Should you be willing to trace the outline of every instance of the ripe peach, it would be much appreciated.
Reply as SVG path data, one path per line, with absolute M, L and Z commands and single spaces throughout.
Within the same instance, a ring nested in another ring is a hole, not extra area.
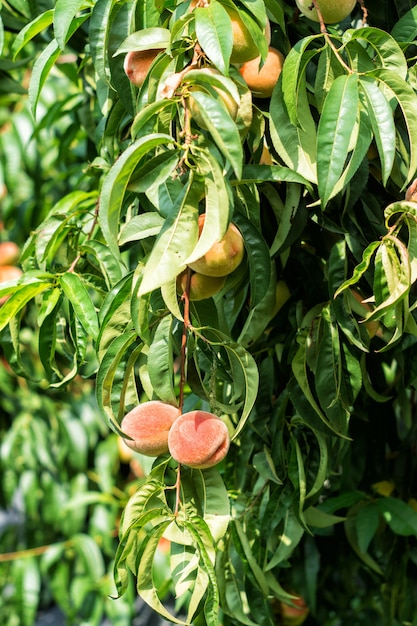
M 161 51 L 161 49 L 149 49 L 138 51 L 132 50 L 127 53 L 124 62 L 124 70 L 127 76 L 132 83 L 140 88 L 144 82 L 152 62 Z
M 251 91 L 259 98 L 267 98 L 271 96 L 281 71 L 285 59 L 281 52 L 270 46 L 264 63 L 260 68 L 260 58 L 259 56 L 243 64 L 239 69 L 239 71 Z
M 281 610 L 282 622 L 283 626 L 299 626 L 305 621 L 307 617 L 309 612 L 309 608 L 306 604 L 304 598 L 298 596 L 292 600 L 292 601 L 295 606 L 281 602 L 280 605 Z
M 211 467 L 223 460 L 229 450 L 230 440 L 226 424 L 217 416 L 209 412 L 197 410 L 183 414 L 175 420 L 168 435 L 168 445 L 170 453 L 177 462 L 193 468 L 203 469 Z
M 231 223 L 222 239 L 213 245 L 211 249 L 201 258 L 189 264 L 194 271 L 208 276 L 224 277 L 231 273 L 239 266 L 243 259 L 244 253 L 244 245 L 242 235 L 236 226 Z M 199 216 L 199 231 L 201 235 L 205 219 L 205 214 Z
M 18 246 L 15 242 L 11 241 L 5 241 L 0 243 L 0 265 L 2 266 L 9 265 L 13 265 L 18 259 L 20 255 L 20 251 Z
M 121 430 L 132 439 L 124 438 L 125 444 L 135 451 L 148 456 L 158 456 L 168 451 L 168 434 L 171 427 L 174 422 L 178 417 L 180 413 L 179 408 L 157 400 L 141 403 L 124 416 L 121 423 Z
M 324 23 L 331 24 L 340 22 L 348 16 L 352 11 L 356 4 L 357 0 L 318 0 L 318 5 L 323 18 Z M 316 22 L 320 21 L 317 11 L 312 2 L 312 0 L 296 0 L 297 7 L 303 15 Z
M 0 285 L 8 281 L 20 278 L 22 275 L 22 270 L 18 267 L 11 265 L 4 265 L 0 267 Z M 4 304 L 10 296 L 4 296 L 0 298 L 0 306 Z
M 193 301 L 200 301 L 211 297 L 217 293 L 224 285 L 225 281 L 225 277 L 209 276 L 195 272 L 191 275 L 189 299 Z M 187 270 L 178 276 L 177 281 L 177 292 L 182 295 L 186 289 L 187 275 Z

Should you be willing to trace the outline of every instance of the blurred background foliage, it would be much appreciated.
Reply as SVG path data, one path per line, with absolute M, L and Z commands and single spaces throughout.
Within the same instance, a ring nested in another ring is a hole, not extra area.
M 149 466 L 137 456 L 126 455 L 115 434 L 110 434 L 97 410 L 92 377 L 77 375 L 65 389 L 41 388 L 14 373 L 3 357 L 0 370 L 0 619 L 5 626 L 32 626 L 39 611 L 58 604 L 69 624 L 98 625 L 106 616 L 114 625 L 131 625 L 136 604 L 133 589 L 117 601 L 109 598 L 114 591 L 112 572 L 120 514 Z M 417 509 L 417 370 L 416 337 L 408 334 L 393 353 L 364 355 L 362 364 L 373 379 L 364 378 L 368 393 L 359 396 L 350 422 L 350 444 L 337 443 L 329 453 L 339 460 L 326 484 L 321 513 L 343 517 L 314 519 L 314 537 L 307 532 L 288 559 L 281 562 L 283 583 L 304 594 L 312 611 L 305 624 L 326 626 L 417 625 L 417 551 L 415 518 L 409 512 Z M 102 117 L 88 53 L 88 24 L 81 25 L 54 66 L 41 90 L 35 120 L 26 99 L 31 67 L 50 41 L 50 32 L 41 30 L 15 60 L 11 50 L 18 33 L 32 20 L 55 5 L 47 0 L 13 0 L 1 3 L 0 116 L 0 241 L 14 240 L 21 248 L 59 200 L 74 190 L 96 191 L 102 163 L 94 162 Z M 290 450 L 290 476 L 297 486 L 297 450 L 302 449 L 313 477 L 320 464 L 315 437 L 293 423 L 290 436 L 283 424 L 287 395 L 282 392 L 273 412 L 273 427 L 260 420 L 270 388 L 279 380 L 289 379 L 289 353 L 294 351 L 295 321 L 300 319 L 299 301 L 310 307 L 329 296 L 322 277 L 333 231 L 340 231 L 330 219 L 320 224 L 310 222 L 304 233 L 304 245 L 296 248 L 283 273 L 292 290 L 292 298 L 275 318 L 269 342 L 277 347 L 279 365 L 266 357 L 261 364 L 264 384 L 258 399 L 258 410 L 248 423 L 247 452 L 253 454 L 253 440 L 258 441 L 256 471 L 231 464 L 226 470 L 229 483 L 236 484 L 235 509 L 248 505 L 240 496 L 249 486 L 254 490 L 253 509 L 262 504 L 262 527 L 266 535 L 276 530 L 271 516 L 275 512 L 262 497 L 262 480 L 272 480 L 263 445 L 274 431 Z M 361 226 L 379 237 L 378 226 L 373 230 L 373 211 L 400 197 L 395 180 L 383 189 L 374 160 L 370 165 L 371 177 L 362 198 L 371 207 Z M 406 0 L 382 3 L 372 0 L 366 3 L 375 25 L 388 31 L 416 3 Z M 28 317 L 20 337 L 25 368 L 38 380 L 43 374 L 37 355 L 35 322 Z M 162 595 L 171 591 L 164 551 L 161 547 L 158 585 Z M 312 31 L 287 19 L 289 40 L 293 42 Z M 285 508 L 294 493 L 284 490 L 273 506 Z M 248 521 L 248 540 L 256 543 L 258 529 Z M 346 215 L 350 223 L 356 220 L 353 208 Z M 236 563 L 235 550 L 230 546 L 230 562 Z M 286 16 L 290 16 L 291 2 L 285 3 Z M 408 49 L 411 64 L 415 49 Z

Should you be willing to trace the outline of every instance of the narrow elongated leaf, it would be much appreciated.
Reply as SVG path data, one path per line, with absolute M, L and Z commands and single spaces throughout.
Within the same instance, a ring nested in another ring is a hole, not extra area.
M 320 53 L 320 49 L 308 50 L 308 46 L 322 35 L 312 35 L 314 36 L 304 37 L 293 46 L 286 57 L 282 70 L 282 86 L 283 98 L 290 122 L 295 126 L 304 127 L 304 118 L 298 106 L 300 94 L 300 90 L 305 90 L 305 81 L 303 78 L 307 65 L 314 56 Z
M 199 185 L 195 183 L 195 176 L 191 173 L 188 180 L 165 222 L 161 230 L 146 264 L 138 293 L 139 297 L 174 279 L 186 266 L 185 260 L 191 253 L 198 240 L 198 204 L 200 193 Z
M 168 29 L 160 27 L 148 27 L 134 32 L 127 37 L 120 46 L 115 54 L 115 55 L 128 52 L 132 50 L 142 51 L 152 49 L 164 49 L 169 46 L 170 38 L 170 32 Z
M 294 513 L 291 509 L 288 509 L 285 516 L 285 520 L 282 532 L 280 535 L 278 547 L 274 554 L 266 566 L 266 571 L 269 571 L 290 557 L 292 553 L 299 543 L 304 534 L 304 530 Z
M 391 36 L 399 42 L 407 42 L 405 43 L 413 42 L 417 37 L 417 6 L 414 6 L 399 19 L 393 26 L 391 32 Z
M 404 80 L 394 72 L 384 69 L 378 69 L 367 74 L 377 79 L 380 83 L 382 89 L 384 89 L 396 99 L 403 115 L 408 135 L 409 145 L 409 150 L 408 173 L 404 186 L 410 182 L 414 176 L 417 169 L 417 95 L 411 86 Z
M 317 138 L 317 152 L 320 157 L 317 164 L 318 188 L 323 208 L 325 208 L 343 171 L 349 150 L 351 135 L 354 128 L 359 101 L 358 90 L 358 79 L 355 74 L 339 76 L 332 85 L 323 106 L 322 114 L 319 122 Z
M 366 111 L 369 117 L 379 154 L 381 163 L 381 171 L 384 184 L 386 183 L 393 167 L 395 152 L 395 127 L 392 110 L 384 95 L 378 87 L 377 83 L 367 77 L 362 77 L 359 84 L 366 101 Z
M 402 50 L 395 39 L 388 33 L 381 29 L 365 27 L 349 30 L 344 37 L 345 41 L 350 41 L 359 40 L 367 45 L 373 51 L 368 53 L 372 60 L 374 65 L 379 63 L 382 67 L 394 73 L 403 79 L 407 77 L 407 61 Z
M 192 252 L 185 262 L 189 264 L 200 258 L 217 242 L 221 240 L 227 230 L 231 209 L 231 202 L 225 180 L 222 174 L 222 171 L 218 163 L 208 151 L 200 153 L 199 171 L 204 178 L 205 194 L 205 217 L 203 229 L 200 235 L 197 243 Z
M 230 340 L 230 338 L 220 331 L 212 328 L 206 328 L 201 330 L 203 335 L 212 345 L 218 345 L 223 347 L 227 352 L 232 370 L 233 378 L 237 379 L 242 378 L 244 385 L 244 404 L 240 419 L 233 434 L 232 439 L 237 438 L 243 428 L 255 401 L 258 392 L 259 374 L 256 362 L 250 354 L 240 345 Z
M 119 377 L 124 379 L 125 371 L 123 365 L 120 373 L 120 366 L 126 359 L 126 355 L 128 356 L 137 337 L 135 330 L 117 336 L 111 343 L 100 364 L 96 379 L 96 394 L 98 406 L 111 429 L 116 433 L 120 434 L 119 422 L 121 417 L 121 413 L 124 407 L 120 407 L 120 396 L 119 394 L 117 405 L 117 413 L 113 409 L 113 389 L 118 382 Z
M 374 254 L 382 243 L 378 241 L 376 242 L 371 242 L 364 251 L 362 257 L 362 261 L 355 267 L 354 272 L 352 278 L 347 280 L 335 291 L 334 296 L 335 298 L 346 289 L 351 286 L 356 284 L 369 268 Z
M 230 57 L 232 52 L 233 42 L 231 20 L 227 12 L 219 1 L 213 0 L 207 7 L 201 8 L 197 7 L 194 11 L 195 17 L 195 28 L 198 41 L 204 52 L 221 73 L 227 75 L 229 71 Z
M 172 316 L 168 315 L 160 321 L 149 349 L 148 358 L 148 371 L 151 383 L 158 398 L 164 402 L 175 406 L 177 402 L 174 386 L 173 359 L 173 350 L 172 327 L 173 321 Z
M 201 90 L 195 90 L 190 93 L 190 98 L 195 101 L 194 106 L 198 106 L 198 112 L 204 122 L 205 126 L 210 133 L 218 148 L 230 164 L 236 176 L 240 178 L 242 173 L 243 151 L 238 128 L 222 101 L 207 93 Z
M 74 18 L 78 11 L 91 5 L 84 0 L 57 0 L 54 11 L 54 31 L 55 37 L 62 51 L 63 49 L 64 51 L 69 31 Z M 88 15 L 86 13 L 85 18 L 87 19 Z
M 127 243 L 140 240 L 149 237 L 158 235 L 164 222 L 164 220 L 159 213 L 147 213 L 135 216 L 125 224 L 120 233 L 119 240 L 119 245 L 121 246 Z
M 52 24 L 54 15 L 54 11 L 51 9 L 44 12 L 37 16 L 20 31 L 16 36 L 13 41 L 11 50 L 15 59 L 19 53 L 27 44 L 30 41 L 37 35 Z
M 50 288 L 50 282 L 33 281 L 28 284 L 17 285 L 17 281 L 8 281 L 6 284 L 5 282 L 0 290 L 0 295 L 7 295 L 13 293 L 4 304 L 0 307 L 0 330 L 3 330 L 8 323 L 12 321 L 25 306 L 28 302 L 44 291 Z M 13 283 L 15 286 L 11 286 Z
M 270 109 L 270 126 L 272 143 L 277 152 L 289 169 L 315 184 L 317 180 L 316 166 L 317 158 L 316 131 L 316 125 L 311 113 L 308 101 L 304 89 L 299 93 L 298 106 L 298 113 L 303 122 L 303 127 L 294 126 L 291 122 L 284 100 L 282 79 L 280 75 L 271 98 Z
M 413 508 L 403 501 L 392 497 L 384 497 L 376 500 L 376 505 L 381 514 L 394 533 L 403 536 L 417 536 L 417 513 Z
M 172 138 L 168 135 L 164 134 L 153 134 L 140 139 L 127 148 L 115 163 L 108 173 L 103 183 L 100 200 L 99 213 L 99 218 L 100 224 L 103 234 L 110 249 L 114 256 L 118 258 L 120 254 L 117 242 L 117 236 L 121 209 L 123 204 L 124 197 L 131 175 L 139 162 L 147 153 L 152 151 L 154 147 L 163 144 L 168 144 L 172 142 Z
M 56 40 L 52 40 L 43 51 L 38 58 L 35 63 L 32 70 L 28 93 L 29 97 L 29 101 L 34 115 L 35 115 L 41 90 L 46 80 L 51 69 L 61 53 L 59 46 Z
M 246 253 L 249 265 L 250 277 L 250 305 L 252 309 L 259 304 L 265 296 L 269 288 L 271 272 L 271 261 L 268 247 L 260 232 L 255 227 L 250 220 L 241 214 L 236 212 L 234 216 L 234 221 L 242 234 L 244 241 Z
M 67 272 L 60 277 L 60 283 L 65 294 L 72 306 L 77 317 L 80 321 L 85 330 L 93 339 L 97 339 L 99 330 L 98 319 L 96 309 L 91 299 L 89 292 L 78 275 L 72 272 Z

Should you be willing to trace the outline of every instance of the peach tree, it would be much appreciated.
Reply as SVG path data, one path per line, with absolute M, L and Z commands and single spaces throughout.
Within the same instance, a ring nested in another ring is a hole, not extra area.
M 353 5 L 325 24 L 327 2 L 297 3 L 287 0 L 62 0 L 39 2 L 9 1 L 0 13 L 5 18 L 3 45 L 10 60 L 6 73 L 24 65 L 29 73 L 27 95 L 38 126 L 53 128 L 63 106 L 73 114 L 73 132 L 63 136 L 63 151 L 75 151 L 80 128 L 88 148 L 88 158 L 77 162 L 78 179 L 37 222 L 21 253 L 22 278 L 2 284 L 0 296 L 9 296 L 0 309 L 1 348 L 18 377 L 32 377 L 40 389 L 65 387 L 81 377 L 94 380 L 97 405 L 110 431 L 123 436 L 122 418 L 141 403 L 156 401 L 178 408 L 179 413 L 204 411 L 220 418 L 231 440 L 226 457 L 211 467 L 176 462 L 169 450 L 157 456 L 123 511 L 114 563 L 114 597 L 121 597 L 132 586 L 155 611 L 173 623 L 266 625 L 287 622 L 284 607 L 300 594 L 309 606 L 308 623 L 413 624 L 417 591 L 417 431 L 416 427 L 417 131 L 417 8 L 411 0 L 366 0 Z M 192 280 L 201 273 L 199 264 L 225 236 L 231 223 L 243 240 L 244 252 L 209 293 L 203 284 L 198 297 L 192 297 Z M 170 542 L 170 586 L 178 604 L 176 613 L 169 612 L 155 579 L 160 541 Z M 69 92 L 40 112 L 40 94 L 62 72 L 69 80 Z M 29 326 L 36 334 L 39 365 L 35 376 L 25 357 L 25 332 Z M 273 75 L 272 89 L 262 89 Z

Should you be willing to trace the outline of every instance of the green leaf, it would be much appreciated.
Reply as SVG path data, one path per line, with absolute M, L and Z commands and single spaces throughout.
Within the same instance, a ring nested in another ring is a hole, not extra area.
M 51 25 L 53 21 L 54 11 L 51 9 L 44 12 L 37 16 L 30 22 L 24 26 L 14 39 L 13 41 L 11 50 L 13 54 L 14 60 L 19 53 L 27 44 L 30 41 L 40 33 Z
M 257 396 L 259 380 L 259 374 L 256 362 L 250 354 L 240 345 L 230 340 L 230 338 L 219 330 L 211 328 L 204 328 L 200 330 L 202 334 L 209 343 L 214 346 L 222 346 L 228 355 L 232 374 L 232 379 L 237 380 L 242 378 L 244 386 L 244 404 L 240 419 L 233 434 L 232 439 L 236 439 L 242 430 L 248 417 Z
M 317 142 L 317 152 L 320 156 L 317 165 L 318 189 L 323 208 L 325 208 L 333 194 L 336 185 L 343 171 L 349 151 L 351 138 L 355 123 L 359 103 L 357 74 L 339 76 L 334 81 L 324 102 L 323 108 L 318 127 Z
M 294 126 L 291 122 L 284 100 L 282 79 L 280 75 L 271 98 L 270 107 L 270 129 L 273 146 L 288 168 L 309 181 L 313 183 L 317 182 L 316 164 L 317 160 L 316 125 L 311 112 L 305 90 L 300 91 L 298 101 L 298 113 L 303 122 L 303 126 Z
M 378 87 L 376 82 L 365 76 L 360 78 L 359 86 L 366 102 L 366 112 L 369 117 L 379 154 L 381 163 L 381 169 L 384 186 L 386 184 L 394 163 L 395 151 L 395 135 L 396 131 L 392 111 L 390 106 L 384 95 Z
M 54 14 L 54 31 L 55 37 L 62 51 L 64 50 L 72 24 L 77 13 L 82 9 L 90 8 L 90 3 L 85 0 L 57 0 L 55 5 Z M 84 14 L 85 19 L 89 18 L 87 13 Z
M 119 245 L 122 246 L 133 241 L 139 241 L 146 238 L 158 235 L 164 223 L 163 217 L 158 213 L 145 213 L 140 215 L 134 216 L 124 225 L 120 232 L 119 239 Z
M 355 29 L 350 29 L 344 33 L 344 42 L 359 40 L 363 46 L 368 47 L 367 52 L 370 57 L 374 65 L 378 63 L 384 68 L 394 73 L 403 79 L 407 77 L 407 62 L 403 52 L 398 44 L 390 34 L 381 29 L 366 26 L 366 27 Z
M 61 53 L 61 51 L 56 40 L 52 40 L 38 57 L 33 67 L 28 91 L 29 99 L 33 114 L 35 115 L 41 90 L 46 80 L 51 69 Z
M 304 529 L 292 509 L 288 509 L 285 514 L 283 529 L 278 538 L 279 542 L 278 547 L 269 561 L 265 569 L 269 571 L 281 563 L 289 559 L 291 555 L 301 540 L 304 534 Z
M 174 387 L 173 345 L 172 330 L 173 320 L 171 315 L 167 315 L 159 322 L 153 339 L 149 349 L 148 358 L 148 371 L 151 383 L 156 395 L 162 401 L 175 406 L 178 404 Z
M 304 511 L 304 516 L 306 523 L 310 526 L 314 528 L 328 528 L 338 523 L 345 521 L 346 518 L 344 517 L 332 515 L 323 511 L 320 508 L 310 507 Z
M 417 536 L 417 513 L 413 508 L 403 501 L 392 497 L 385 497 L 376 499 L 376 506 L 388 525 L 394 533 L 403 536 Z
M 106 176 L 103 183 L 100 199 L 99 212 L 99 220 L 103 235 L 113 255 L 118 259 L 120 255 L 117 243 L 117 235 L 119 226 L 120 216 L 124 198 L 131 176 L 140 160 L 149 152 L 158 145 L 169 144 L 173 141 L 169 135 L 163 134 L 153 134 L 137 140 L 126 149 L 114 164 Z
M 194 106 L 198 106 L 198 113 L 201 117 L 205 127 L 212 137 L 218 148 L 230 164 L 236 176 L 240 178 L 242 173 L 243 151 L 238 128 L 221 99 L 201 90 L 194 90 L 190 92 L 189 96 L 194 102 Z
M 168 29 L 160 27 L 148 27 L 134 32 L 127 37 L 116 51 L 115 56 L 122 53 L 126 53 L 132 50 L 140 51 L 152 49 L 164 49 L 168 47 L 170 42 L 170 32 Z
M 408 43 L 413 42 L 417 37 L 417 8 L 415 5 L 399 19 L 393 26 L 391 32 L 391 36 L 399 42 L 403 42 Z
M 17 284 L 18 281 L 10 281 L 3 283 L 3 285 L 0 289 L 0 297 L 12 293 L 11 297 L 0 307 L 0 330 L 3 330 L 8 323 L 12 321 L 25 306 L 28 302 L 44 291 L 51 288 L 50 282 L 43 282 L 39 280 L 31 280 L 30 282 L 26 283 Z
M 382 242 L 377 241 L 375 242 L 371 242 L 364 251 L 362 256 L 362 260 L 355 268 L 351 279 L 346 280 L 336 291 L 334 294 L 334 298 L 335 298 L 346 289 L 351 286 L 355 285 L 367 271 L 369 268 L 374 254 L 378 249 Z
M 137 339 L 137 335 L 135 331 L 131 331 L 119 335 L 111 342 L 100 364 L 96 379 L 96 394 L 98 406 L 108 425 L 117 434 L 121 433 L 119 426 L 120 421 L 124 407 L 120 405 L 120 391 L 118 397 L 114 401 L 113 394 L 113 388 L 118 386 L 119 379 L 125 380 L 125 369 L 124 364 L 132 349 L 133 344 Z M 116 403 L 116 414 L 112 404 Z
M 87 334 L 91 336 L 93 339 L 97 339 L 99 331 L 98 318 L 96 310 L 86 286 L 78 275 L 72 272 L 67 272 L 60 277 L 60 284 L 65 295 L 71 304 L 77 317 L 80 321 Z
M 41 582 L 41 578 L 37 561 L 34 557 L 17 560 L 13 563 L 13 581 L 16 588 L 16 593 L 19 610 L 20 618 L 22 626 L 32 626 L 35 619 L 40 601 Z
M 404 185 L 408 184 L 412 179 L 417 169 L 417 95 L 411 86 L 404 80 L 394 72 L 386 69 L 379 69 L 368 73 L 368 76 L 374 77 L 389 94 L 396 99 L 403 115 L 408 136 L 409 146 L 409 158 L 406 164 L 408 168 L 408 173 Z
M 227 75 L 229 71 L 230 59 L 233 46 L 232 27 L 229 15 L 220 2 L 212 0 L 208 6 L 203 8 L 196 7 L 194 11 L 195 19 L 195 27 L 198 42 L 206 55 L 219 70 L 223 74 Z
M 169 282 L 185 269 L 186 265 L 185 261 L 191 253 L 198 240 L 198 204 L 200 193 L 199 186 L 195 182 L 194 174 L 190 173 L 188 180 L 166 220 L 157 238 L 151 253 L 146 263 L 138 294 L 141 296 L 156 289 L 162 285 Z
M 304 127 L 305 122 L 302 110 L 298 108 L 299 100 L 305 100 L 305 93 L 301 98 L 300 91 L 305 91 L 306 86 L 305 79 L 305 74 L 306 68 L 310 60 L 320 53 L 320 49 L 308 50 L 308 46 L 322 35 L 314 35 L 312 36 L 304 37 L 294 44 L 286 57 L 282 70 L 282 88 L 283 98 L 290 122 L 294 126 Z

